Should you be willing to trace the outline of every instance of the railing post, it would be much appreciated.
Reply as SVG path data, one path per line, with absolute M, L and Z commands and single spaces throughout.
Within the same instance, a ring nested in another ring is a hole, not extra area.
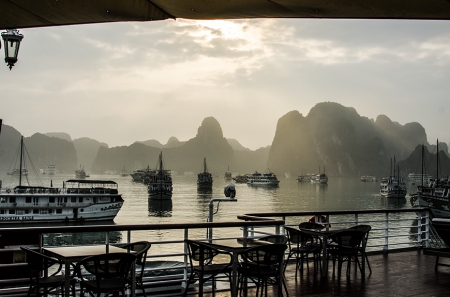
M 387 211 L 385 214 L 385 245 L 383 247 L 383 252 L 387 253 L 388 249 L 388 245 L 389 229 L 389 214 Z
M 248 238 L 248 228 L 249 227 L 245 226 L 243 228 L 243 238 L 246 239 Z
M 182 292 L 180 293 L 183 293 L 187 286 L 187 279 L 188 261 L 188 247 L 186 241 L 189 237 L 189 233 L 188 228 L 185 228 L 184 231 L 184 257 L 183 255 L 184 263 L 184 272 L 183 281 L 181 287 Z
M 131 230 L 127 230 L 127 242 L 128 244 L 131 243 Z
M 358 218 L 358 213 L 355 213 L 355 225 L 358 225 L 358 221 L 359 217 Z
M 430 247 L 430 230 L 431 232 L 430 222 L 429 211 L 425 211 L 425 229 L 426 227 L 425 241 L 426 247 Z

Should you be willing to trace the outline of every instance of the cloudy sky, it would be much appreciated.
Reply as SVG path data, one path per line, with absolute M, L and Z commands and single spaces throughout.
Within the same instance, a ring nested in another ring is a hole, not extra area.
M 72 138 L 88 137 L 107 143 L 111 146 L 129 145 L 138 140 L 155 139 L 165 144 L 172 135 L 183 141 L 194 138 L 203 119 L 211 116 L 219 120 L 225 137 L 237 139 L 242 145 L 252 149 L 270 145 L 273 139 L 278 119 L 289 111 L 297 110 L 305 116 L 317 102 L 331 101 L 355 108 L 360 115 L 372 119 L 383 113 L 398 123 L 419 122 L 425 127 L 429 142 L 450 141 L 450 108 L 448 99 L 450 94 L 450 21 L 364 20 L 325 20 L 279 19 L 224 21 L 195 21 L 179 19 L 144 23 L 122 23 L 26 29 L 19 31 L 24 35 L 17 65 L 10 71 L 2 61 L 0 69 L 0 116 L 5 124 L 12 126 L 27 136 L 40 132 L 68 132 Z

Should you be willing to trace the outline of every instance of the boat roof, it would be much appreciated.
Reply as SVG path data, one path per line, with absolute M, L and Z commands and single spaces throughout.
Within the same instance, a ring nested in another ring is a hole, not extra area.
M 117 184 L 116 182 L 109 180 L 82 180 L 73 179 L 65 181 L 68 183 L 76 183 L 93 184 Z
M 201 20 L 226 19 L 275 18 L 341 19 L 391 19 L 450 20 L 449 2 L 441 0 L 411 0 L 407 1 L 399 0 L 384 0 L 370 1 L 352 0 L 330 1 L 294 0 L 271 1 L 259 0 L 204 1 L 190 0 L 179 1 L 175 0 L 145 0 L 125 1 L 103 0 L 51 1 L 41 0 L 10 0 L 0 2 L 0 29 L 10 29 L 95 23 L 138 21 L 153 21 L 179 18 Z

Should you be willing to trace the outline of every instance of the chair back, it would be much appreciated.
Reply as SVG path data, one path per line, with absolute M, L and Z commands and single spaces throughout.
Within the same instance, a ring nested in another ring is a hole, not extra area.
M 312 235 L 306 233 L 300 230 L 289 227 L 284 227 L 287 232 L 288 242 L 290 249 L 291 249 L 296 246 L 297 248 L 306 246 L 317 245 L 319 244 L 319 238 Z
M 336 244 L 338 248 L 342 248 L 346 249 L 347 252 L 350 251 L 357 253 L 360 247 L 362 242 L 364 239 L 365 233 L 359 230 L 347 229 L 348 230 L 341 231 L 334 234 L 330 236 L 330 240 L 335 244 Z
M 288 239 L 286 236 L 282 235 L 277 235 L 273 234 L 275 235 L 270 235 L 259 238 L 259 240 L 268 242 L 272 243 L 283 244 L 287 244 L 288 240 Z
M 30 280 L 33 282 L 39 283 L 40 278 L 43 276 L 43 272 L 48 270 L 49 268 L 54 266 L 57 267 L 56 270 L 52 268 L 52 276 L 60 272 L 62 268 L 62 262 L 56 259 L 31 249 L 24 247 L 20 248 L 26 253 L 26 257 L 30 274 Z
M 83 275 L 81 269 L 82 268 L 91 274 L 95 276 L 95 277 L 100 288 L 99 282 L 104 279 L 117 279 L 125 283 L 130 272 L 134 261 L 136 260 L 136 255 L 129 253 L 109 253 L 105 254 L 97 255 L 85 258 L 77 264 L 77 273 L 79 278 L 83 280 Z
M 325 228 L 325 226 L 321 224 L 312 222 L 303 222 L 299 224 L 299 228 L 302 229 L 306 229 L 321 230 Z
M 188 246 L 188 250 L 191 267 L 193 267 L 197 265 L 203 267 L 207 265 L 212 263 L 214 258 L 222 252 L 212 247 L 206 243 L 198 242 L 199 241 L 185 240 Z
M 265 245 L 257 246 L 249 249 L 241 253 L 241 266 L 245 273 L 249 273 L 253 275 L 267 275 L 270 271 L 274 274 L 278 273 L 281 268 L 283 264 L 285 251 L 287 248 L 287 244 L 267 244 Z
M 136 264 L 138 264 L 144 266 L 146 261 L 147 254 L 152 244 L 146 241 L 138 241 L 140 242 L 136 242 L 130 243 L 124 246 L 121 247 L 127 250 L 137 252 L 134 254 L 136 257 Z

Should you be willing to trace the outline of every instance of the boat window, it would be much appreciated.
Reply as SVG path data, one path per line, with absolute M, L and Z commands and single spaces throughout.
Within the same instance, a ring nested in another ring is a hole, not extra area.
M 26 197 L 25 200 L 26 203 L 31 203 L 32 200 L 31 197 Z
M 6 198 L 5 197 L 1 197 L 0 202 L 2 203 L 6 203 Z
M 49 203 L 54 203 L 55 201 L 55 197 L 49 197 Z
M 41 209 L 40 212 L 42 214 L 48 214 L 48 210 L 46 209 Z
M 33 214 L 39 214 L 39 209 L 33 209 Z
M 16 203 L 16 197 L 10 197 L 10 203 Z
M 56 209 L 56 212 L 57 214 L 61 214 L 62 213 L 62 209 Z
M 76 197 L 71 197 L 71 201 L 72 203 L 76 203 L 77 199 Z
M 26 209 L 25 212 L 25 214 L 30 214 L 30 210 L 28 209 Z
M 13 209 L 9 209 L 9 214 L 15 214 L 15 210 Z
M 83 197 L 79 197 L 79 202 L 83 202 Z
M 4 209 L 0 209 L 0 214 L 5 214 L 5 210 Z
M 79 210 L 82 212 L 84 212 L 84 209 Z

